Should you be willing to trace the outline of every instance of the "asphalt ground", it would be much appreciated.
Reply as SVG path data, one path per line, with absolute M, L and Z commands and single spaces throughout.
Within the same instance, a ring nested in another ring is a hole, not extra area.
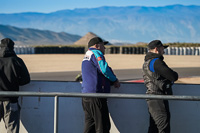
M 31 77 L 31 80 L 35 80 L 50 81 L 75 81 L 76 76 L 82 72 L 78 71 L 69 71 L 67 72 L 46 72 L 30 73 Z M 121 70 L 113 70 L 116 75 L 120 81 L 138 80 L 142 79 L 142 70 L 140 69 L 125 69 Z M 196 77 L 200 77 L 200 67 L 190 67 L 188 68 L 171 68 L 175 71 L 178 72 L 179 76 L 179 78 Z

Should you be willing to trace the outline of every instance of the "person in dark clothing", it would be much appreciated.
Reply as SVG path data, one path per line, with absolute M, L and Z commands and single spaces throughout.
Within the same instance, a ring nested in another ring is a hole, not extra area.
M 21 58 L 17 57 L 17 56 L 14 51 L 14 43 L 11 39 L 7 38 L 5 38 L 1 40 L 0 49 L 0 91 L 19 91 L 19 86 L 21 86 L 29 83 L 30 81 L 30 76 L 26 66 Z M 20 113 L 20 106 L 18 103 L 18 97 L 0 97 L 0 120 L 3 119 L 8 133 L 19 133 Z
M 104 55 L 105 51 L 105 47 L 104 45 L 108 43 L 107 41 L 103 41 L 102 39 L 98 37 L 94 37 L 89 41 L 88 46 L 89 49 L 86 53 L 82 62 L 82 93 L 110 93 L 110 88 L 111 84 L 113 84 L 115 88 L 119 88 L 120 84 L 117 78 L 110 67 L 108 65 L 105 59 Z M 99 97 L 93 98 L 85 97 L 83 98 L 82 99 L 82 104 L 85 115 L 85 124 L 84 133 L 109 133 L 110 128 L 110 124 L 109 113 L 107 103 L 107 98 L 97 98 Z
M 163 53 L 164 55 L 164 49 L 168 47 L 169 46 L 164 46 L 160 40 L 152 40 L 148 45 L 149 52 L 147 53 L 145 57 L 145 61 L 143 65 L 143 73 L 144 83 L 147 89 L 146 93 L 148 94 L 159 95 L 172 95 L 172 86 L 175 81 L 178 80 L 178 73 L 174 71 L 170 68 L 167 65 L 163 60 L 164 60 Z M 148 133 L 170 133 L 170 116 L 169 105 L 168 100 L 159 100 L 147 99 L 147 103 L 150 116 L 150 123 L 148 131 Z

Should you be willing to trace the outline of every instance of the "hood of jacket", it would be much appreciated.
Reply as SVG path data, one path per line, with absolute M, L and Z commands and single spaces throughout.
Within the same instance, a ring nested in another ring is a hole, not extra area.
M 144 60 L 146 61 L 151 59 L 158 58 L 162 60 L 165 58 L 162 56 L 162 55 L 150 52 L 149 51 L 146 55 Z
M 9 57 L 16 56 L 16 55 L 13 48 L 7 47 L 0 47 L 0 57 Z

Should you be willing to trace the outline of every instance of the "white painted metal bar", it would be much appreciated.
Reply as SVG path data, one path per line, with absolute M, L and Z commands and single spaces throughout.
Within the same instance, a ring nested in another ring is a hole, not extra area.
M 49 92 L 14 92 L 8 91 L 10 92 L 0 92 L 0 96 L 31 96 L 36 97 L 40 96 L 45 97 L 56 97 L 54 96 L 63 97 L 92 97 L 109 98 L 115 98 L 132 99 L 156 99 L 173 100 L 178 100 L 195 101 L 200 101 L 200 96 L 187 96 L 181 95 L 183 96 L 175 95 L 156 95 L 138 94 L 123 94 L 105 93 L 67 93 Z
M 59 98 L 60 97 L 56 96 L 55 96 L 54 100 L 55 98 L 54 103 L 54 133 L 58 133 L 58 119 L 59 113 L 58 115 L 59 109 Z

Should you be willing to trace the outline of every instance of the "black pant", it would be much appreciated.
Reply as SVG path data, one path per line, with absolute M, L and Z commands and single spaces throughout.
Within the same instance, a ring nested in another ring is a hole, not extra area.
M 109 133 L 110 127 L 110 122 L 108 108 L 107 103 L 107 99 L 103 98 L 84 98 L 83 97 L 82 102 L 83 109 L 85 113 L 85 122 L 84 133 Z
M 147 100 L 148 108 L 149 108 L 150 118 L 150 123 L 148 133 L 170 133 L 170 119 L 169 104 L 167 100 Z

